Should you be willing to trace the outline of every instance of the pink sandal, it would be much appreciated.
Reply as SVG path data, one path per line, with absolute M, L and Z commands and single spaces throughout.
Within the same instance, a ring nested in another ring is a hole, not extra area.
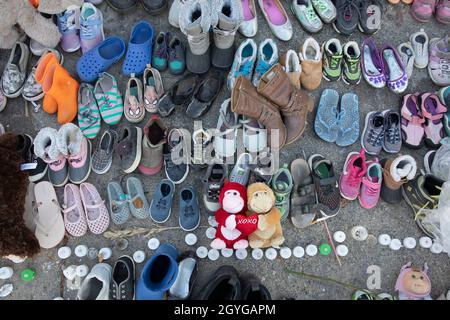
M 65 228 L 69 234 L 76 237 L 80 237 L 86 234 L 88 226 L 87 225 L 85 213 L 83 207 L 79 189 L 76 185 L 72 184 L 67 184 L 64 189 L 64 203 L 63 207 L 64 219 Z
M 418 98 L 419 94 L 408 94 L 404 96 L 401 111 L 402 120 L 401 121 L 401 126 L 403 143 L 407 146 L 414 149 L 418 149 L 423 146 L 424 130 L 423 124 L 425 121 L 422 115 L 421 110 L 418 104 Z
M 81 199 L 85 210 L 87 223 L 89 228 L 93 234 L 101 234 L 106 231 L 109 226 L 110 220 L 108 211 L 96 188 L 92 184 L 88 183 L 82 183 L 80 186 Z
M 421 107 L 423 116 L 425 119 L 424 127 L 425 135 L 425 143 L 431 148 L 438 148 L 440 145 L 440 140 L 444 138 L 444 131 L 442 121 L 443 116 L 447 109 L 441 102 L 439 98 L 436 94 L 432 93 L 425 93 L 420 96 L 421 102 Z

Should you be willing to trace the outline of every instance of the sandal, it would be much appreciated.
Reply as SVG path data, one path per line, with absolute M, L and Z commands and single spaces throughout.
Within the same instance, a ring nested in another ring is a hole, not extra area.
M 440 101 L 437 95 L 433 93 L 425 93 L 420 96 L 421 106 L 422 113 L 425 120 L 424 124 L 425 138 L 425 142 L 430 148 L 437 149 L 440 145 L 440 141 L 444 136 L 444 131 L 442 121 L 443 116 L 447 109 Z
M 109 226 L 110 220 L 109 216 L 108 211 L 96 188 L 92 184 L 88 183 L 82 183 L 80 186 L 80 190 L 81 198 L 86 215 L 87 224 L 91 232 L 95 234 L 101 234 L 106 231 Z
M 86 218 L 81 199 L 80 190 L 76 185 L 72 184 L 67 184 L 64 189 L 64 203 L 63 207 L 64 219 L 65 228 L 69 234 L 76 237 L 80 237 L 86 234 L 88 226 L 87 225 Z
M 425 122 L 418 104 L 418 94 L 406 94 L 403 99 L 403 104 L 401 108 L 401 121 L 402 139 L 404 144 L 410 148 L 414 149 L 418 149 L 422 148 L 423 144 L 424 132 L 423 123 Z

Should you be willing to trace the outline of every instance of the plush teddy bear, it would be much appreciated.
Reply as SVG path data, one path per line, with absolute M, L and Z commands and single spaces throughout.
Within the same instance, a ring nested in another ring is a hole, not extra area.
M 224 248 L 243 249 L 247 248 L 249 243 L 248 244 L 247 236 L 256 230 L 258 222 L 258 215 L 248 216 L 245 215 L 247 208 L 246 204 L 247 200 L 247 193 L 245 187 L 238 183 L 226 181 L 220 193 L 219 200 L 221 207 L 215 214 L 215 218 L 218 224 L 216 232 L 216 239 L 211 243 L 211 247 L 219 250 Z
M 430 295 L 431 289 L 431 283 L 430 279 L 427 274 L 428 268 L 426 262 L 422 269 L 412 267 L 410 262 L 402 267 L 398 278 L 395 286 L 395 290 L 399 292 L 399 300 L 432 300 Z
M 248 187 L 247 194 L 248 201 L 247 204 L 249 210 L 247 213 L 248 216 L 252 216 L 256 213 L 259 217 L 257 230 L 248 236 L 249 243 L 252 248 L 264 248 L 281 245 L 285 239 L 283 235 L 280 219 L 281 219 L 281 213 L 275 206 L 275 196 L 270 187 L 263 183 L 253 183 Z
M 81 6 L 84 0 L 40 0 L 36 9 L 34 3 L 28 0 L 0 0 L 0 11 L 2 15 L 0 22 L 0 49 L 11 49 L 16 42 L 20 39 L 22 30 L 30 37 L 46 47 L 53 48 L 57 46 L 60 40 L 61 35 L 57 27 L 52 20 L 43 16 L 42 14 L 57 14 L 63 12 L 71 5 Z

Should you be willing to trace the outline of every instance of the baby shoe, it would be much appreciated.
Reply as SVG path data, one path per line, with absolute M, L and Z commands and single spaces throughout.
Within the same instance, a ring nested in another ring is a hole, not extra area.
M 254 73 L 252 82 L 254 86 L 258 86 L 260 79 L 274 64 L 278 62 L 279 59 L 278 54 L 278 49 L 276 43 L 271 39 L 266 39 L 262 42 L 261 42 L 258 48 L 258 57 Z
M 364 40 L 362 47 L 362 51 L 361 66 L 363 76 L 367 83 L 371 86 L 375 88 L 383 88 L 386 84 L 386 77 L 384 71 L 383 63 L 380 52 L 376 46 L 375 42 L 372 38 L 368 38 Z
M 439 0 L 437 1 L 436 10 L 436 20 L 444 24 L 450 24 L 450 1 L 448 0 Z
M 420 96 L 420 103 L 422 114 L 425 120 L 424 124 L 425 138 L 425 143 L 431 148 L 437 149 L 440 145 L 440 141 L 444 136 L 444 131 L 442 121 L 443 116 L 447 109 L 440 101 L 437 95 L 433 93 L 425 93 Z
M 123 61 L 122 71 L 124 75 L 129 76 L 133 73 L 138 76 L 142 75 L 147 65 L 151 63 L 152 57 L 152 44 L 154 31 L 152 25 L 145 21 L 139 21 L 133 28 L 128 45 L 128 50 L 126 54 L 124 62 Z
M 383 147 L 384 151 L 388 153 L 396 153 L 400 152 L 402 144 L 401 134 L 400 123 L 401 122 L 399 113 L 395 111 L 389 110 L 383 111 L 384 123 L 384 128 Z
M 358 43 L 354 41 L 349 41 L 344 45 L 343 52 L 344 57 L 343 76 L 343 81 L 347 84 L 352 85 L 356 85 L 360 83 L 362 73 L 361 68 L 361 52 Z
M 410 37 L 410 42 L 414 52 L 415 57 L 414 62 L 414 67 L 421 69 L 426 68 L 429 62 L 429 39 L 427 35 L 422 28 L 420 31 L 412 34 Z
M 80 186 L 80 191 L 82 203 L 85 210 L 87 223 L 89 228 L 92 233 L 97 234 L 101 234 L 106 231 L 110 224 L 110 220 L 108 211 L 95 186 L 89 183 L 82 183 Z
M 298 54 L 293 50 L 288 50 L 285 54 L 280 57 L 280 63 L 283 67 L 292 85 L 298 89 L 302 88 L 301 87 L 300 77 L 302 71 Z
M 112 220 L 114 224 L 119 225 L 124 224 L 128 219 L 130 215 L 130 208 L 127 199 L 127 195 L 123 192 L 122 188 L 119 183 L 115 182 L 109 182 L 107 188 L 108 197 L 109 201 L 109 207 Z
M 96 8 L 93 4 L 85 2 L 81 7 L 80 20 L 80 40 L 82 52 L 85 53 L 95 47 L 100 43 L 105 40 L 105 37 L 103 29 L 103 16 L 101 11 Z
M 367 170 L 365 175 L 362 180 L 361 191 L 358 197 L 360 204 L 363 208 L 370 209 L 374 208 L 377 204 L 379 200 L 381 191 L 382 179 L 382 168 L 377 159 L 374 161 L 369 161 L 367 164 Z
M 142 184 L 140 180 L 134 177 L 129 177 L 126 182 L 127 188 L 128 197 L 130 198 L 130 206 L 131 214 L 135 217 L 140 219 L 144 219 L 149 217 L 149 205 L 147 200 L 145 196 L 144 190 Z
M 367 154 L 373 155 L 377 155 L 381 152 L 383 148 L 384 130 L 384 118 L 382 112 L 372 111 L 367 114 L 365 120 L 365 127 L 363 132 L 361 136 L 361 146 L 365 149 Z
M 182 42 L 178 37 L 174 36 L 170 41 L 168 49 L 168 65 L 170 73 L 174 75 L 178 75 L 182 74 L 185 70 L 186 66 L 185 55 L 185 48 Z
M 340 40 L 333 38 L 323 43 L 322 47 L 323 57 L 323 78 L 328 81 L 337 81 L 341 78 L 342 72 L 343 49 Z
M 144 102 L 144 106 L 146 111 L 152 113 L 157 113 L 158 109 L 157 108 L 157 103 L 159 99 L 164 95 L 164 88 L 161 76 L 158 70 L 148 65 L 144 71 L 143 78 Z
M 143 88 L 142 83 L 140 79 L 136 78 L 134 74 L 131 74 L 131 77 L 128 82 L 125 97 L 124 106 L 124 110 L 125 116 L 129 122 L 133 123 L 137 123 L 141 121 L 145 117 L 145 113 L 143 97 Z
M 401 127 L 403 144 L 404 144 L 410 148 L 417 149 L 421 148 L 423 146 L 424 130 L 423 125 L 425 121 L 422 115 L 421 108 L 418 102 L 418 94 L 408 94 L 403 97 L 403 103 L 401 109 Z
M 156 38 L 154 45 L 152 61 L 152 66 L 156 69 L 161 72 L 166 70 L 168 65 L 168 56 L 170 36 L 170 33 L 160 32 Z
M 231 91 L 237 78 L 241 75 L 249 80 L 251 80 L 252 75 L 257 56 L 257 46 L 254 40 L 250 39 L 246 39 L 246 40 L 242 42 L 236 51 L 233 63 L 227 78 L 227 82 L 228 88 Z
M 338 121 L 337 125 L 338 129 L 338 133 L 336 141 L 336 145 L 343 147 L 351 145 L 356 142 L 359 136 L 359 117 L 359 100 L 357 95 L 353 93 L 345 93 L 341 98 L 340 107 L 340 111 L 338 117 Z
M 94 88 L 91 84 L 82 83 L 79 88 L 78 93 L 78 124 L 81 130 L 85 136 L 89 139 L 94 139 L 100 131 L 101 127 L 101 118 L 94 92 Z
M 304 42 L 300 51 L 299 56 L 301 62 L 302 72 L 300 78 L 302 87 L 307 90 L 311 91 L 316 89 L 320 86 L 322 78 L 322 54 L 321 49 L 318 42 L 313 38 L 309 37 Z
M 30 53 L 27 45 L 21 42 L 17 42 L 13 47 L 10 53 L 10 56 L 8 61 L 3 72 L 1 80 L 1 89 L 4 95 L 8 98 L 13 98 L 17 97 L 22 93 L 22 89 L 25 84 Z
M 438 38 L 431 39 L 430 42 L 429 51 L 430 61 L 428 65 L 428 72 L 432 80 L 436 85 L 441 86 L 446 86 L 450 85 L 450 36 L 448 35 L 440 39 Z
M 358 152 L 350 152 L 347 157 L 344 165 L 342 173 L 339 180 L 339 185 L 340 193 L 342 197 L 348 200 L 355 200 L 358 196 L 360 192 L 361 185 L 363 177 L 366 175 L 367 168 L 365 152 L 363 147 L 358 154 Z
M 80 37 L 78 33 L 78 29 L 77 24 L 80 22 L 76 20 L 79 19 L 80 7 L 76 5 L 70 5 L 64 13 L 57 14 L 57 22 L 58 28 L 62 36 L 60 42 L 61 47 L 64 51 L 69 53 L 77 51 L 81 46 Z
M 381 50 L 383 61 L 384 66 L 384 70 L 387 82 L 389 89 L 395 93 L 403 93 L 406 89 L 408 85 L 408 79 L 405 68 L 398 54 L 397 50 L 393 47 L 389 45 L 385 45 Z
M 121 120 L 123 113 L 124 108 L 122 96 L 118 88 L 118 85 L 115 77 L 108 73 L 104 72 L 99 75 L 99 78 L 95 85 L 94 92 L 99 108 L 100 113 L 103 120 L 106 124 L 113 125 L 117 124 Z
M 63 210 L 65 228 L 70 235 L 77 237 L 80 237 L 86 234 L 88 228 L 86 220 L 86 217 L 82 203 L 80 191 L 77 185 L 71 184 L 67 184 L 64 188 L 64 199 Z
M 167 179 L 163 179 L 157 186 L 153 194 L 152 199 L 150 206 L 150 216 L 153 221 L 157 223 L 165 223 L 170 217 L 173 199 L 175 188 L 173 182 Z
M 409 79 L 411 78 L 414 67 L 415 58 L 415 54 L 412 46 L 410 42 L 406 42 L 401 44 L 397 47 L 397 50 L 399 54 L 403 64 L 405 67 L 408 78 Z
M 322 93 L 319 102 L 318 106 L 314 125 L 314 129 L 316 133 L 319 137 L 325 141 L 330 142 L 335 142 L 338 137 L 338 110 L 339 96 L 338 92 L 332 89 L 325 89 Z
M 110 130 L 106 130 L 101 137 L 99 141 L 96 149 L 93 154 L 92 159 L 92 169 L 95 173 L 99 174 L 103 174 L 107 172 L 110 168 L 112 164 L 113 160 L 114 146 L 117 140 L 117 132 Z

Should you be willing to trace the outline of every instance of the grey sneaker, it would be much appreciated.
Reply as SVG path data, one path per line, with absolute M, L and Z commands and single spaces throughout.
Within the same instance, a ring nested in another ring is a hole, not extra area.
M 125 126 L 119 133 L 119 138 L 115 150 L 119 156 L 121 161 L 121 167 L 125 173 L 132 173 L 139 165 L 141 159 L 142 153 L 142 129 L 138 127 Z
M 185 231 L 192 231 L 196 229 L 200 223 L 200 212 L 198 200 L 195 190 L 191 187 L 187 187 L 180 191 L 179 209 L 179 224 L 181 228 Z
M 247 153 L 242 153 L 238 158 L 235 165 L 232 170 L 230 176 L 230 182 L 235 182 L 240 184 L 244 186 L 247 186 L 251 170 L 250 169 L 251 164 L 252 162 L 252 158 L 251 154 Z
M 396 153 L 400 152 L 402 144 L 402 140 L 400 127 L 400 123 L 401 119 L 399 113 L 395 111 L 389 110 L 383 111 L 384 121 L 384 128 L 383 147 L 384 151 L 388 153 Z
M 163 154 L 165 166 L 165 171 L 167 178 L 175 184 L 179 184 L 183 182 L 188 175 L 189 171 L 189 159 L 188 142 L 190 146 L 190 142 L 187 137 L 189 136 L 185 129 L 172 129 L 169 133 L 168 138 L 168 142 L 164 146 L 164 154 Z
M 154 192 L 152 196 L 152 200 L 150 204 L 150 216 L 153 221 L 161 224 L 165 222 L 169 219 L 171 212 L 173 197 L 175 189 L 174 183 L 166 178 L 159 183 Z
M 322 29 L 323 25 L 321 20 L 314 9 L 313 4 L 310 0 L 292 0 L 291 9 L 293 13 L 297 18 L 304 29 L 309 32 L 314 33 L 318 32 Z
M 281 221 L 285 221 L 289 215 L 290 209 L 290 197 L 293 186 L 293 178 L 288 168 L 287 170 L 287 165 L 282 166 L 275 174 L 272 179 L 271 185 L 274 192 L 276 198 L 275 207 L 279 209 L 281 213 Z
M 116 182 L 110 182 L 107 187 L 107 191 L 109 202 L 109 210 L 113 223 L 117 225 L 121 225 L 127 221 L 130 215 L 130 208 L 127 200 L 128 200 L 127 196 L 124 192 L 120 184 Z
M 27 45 L 21 42 L 17 42 L 12 49 L 10 55 L 9 59 L 3 72 L 1 84 L 1 89 L 5 96 L 9 98 L 13 98 L 18 97 L 21 93 L 26 80 L 27 68 L 30 54 L 29 49 Z
M 98 144 L 97 148 L 94 152 L 92 159 L 92 169 L 95 173 L 99 174 L 103 174 L 107 172 L 110 168 L 112 164 L 113 160 L 114 149 L 114 145 L 117 139 L 117 132 L 110 130 L 106 130 L 103 134 Z
M 365 125 L 364 130 L 361 136 L 361 146 L 365 149 L 368 154 L 373 155 L 378 155 L 383 148 L 384 134 L 384 118 L 382 113 L 374 111 L 368 113 L 365 119 Z
M 130 200 L 129 201 L 130 210 L 132 215 L 140 219 L 144 219 L 149 217 L 149 205 L 147 200 L 145 196 L 144 190 L 142 184 L 140 180 L 134 177 L 129 177 L 126 183 L 128 196 Z
M 220 205 L 219 200 L 220 192 L 224 184 L 226 178 L 228 174 L 228 170 L 227 165 L 215 163 L 208 166 L 205 179 L 203 181 L 204 190 L 203 199 L 204 205 L 206 209 L 209 214 L 213 214 L 220 209 Z

